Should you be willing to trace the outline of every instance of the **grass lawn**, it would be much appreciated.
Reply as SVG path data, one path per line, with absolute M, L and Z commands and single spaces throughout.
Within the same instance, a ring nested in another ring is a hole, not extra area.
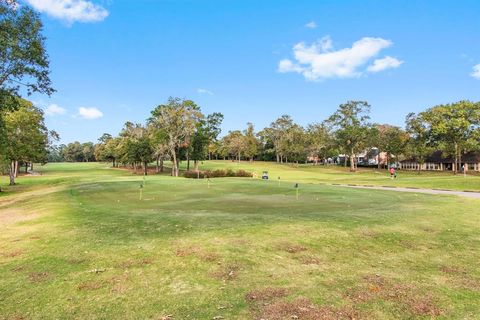
M 480 295 L 480 200 L 457 197 L 343 188 L 320 183 L 353 183 L 478 190 L 479 177 L 458 177 L 442 174 L 401 174 L 396 181 L 390 180 L 385 172 L 350 174 L 338 169 L 324 169 L 307 166 L 294 167 L 259 163 L 235 164 L 215 161 L 203 164 L 210 168 L 230 167 L 256 171 L 269 170 L 273 179 L 227 178 L 212 179 L 209 187 L 207 181 L 155 175 L 147 176 L 145 188 L 139 189 L 143 178 L 122 170 L 109 169 L 106 164 L 49 164 L 41 168 L 42 176 L 20 177 L 18 186 L 8 188 L 0 197 L 0 319 L 297 319 L 478 319 Z M 300 195 L 297 201 L 292 182 L 300 182 Z M 4 186 L 7 180 L 4 176 L 1 181 Z
M 346 168 L 334 165 L 328 166 L 305 164 L 296 165 L 290 164 L 279 164 L 268 162 L 243 162 L 239 163 L 230 161 L 206 161 L 199 169 L 216 169 L 220 168 L 227 169 L 229 168 L 234 170 L 241 169 L 256 173 L 260 176 L 263 170 L 269 171 L 270 179 L 277 180 L 279 176 L 283 180 L 308 183 L 325 183 L 354 184 L 384 186 L 413 187 L 435 189 L 446 189 L 464 191 L 480 191 L 480 175 L 477 173 L 464 176 L 460 174 L 455 175 L 451 172 L 423 172 L 419 173 L 415 171 L 398 171 L 398 178 L 393 180 L 386 169 L 368 168 L 359 168 L 358 172 L 354 173 L 349 172 L 349 168 Z M 182 162 L 182 168 L 185 169 L 186 163 Z

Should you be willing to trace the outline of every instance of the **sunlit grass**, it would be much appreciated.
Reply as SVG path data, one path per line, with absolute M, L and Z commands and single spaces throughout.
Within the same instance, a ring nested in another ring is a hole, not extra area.
M 321 184 L 350 182 L 354 179 L 370 179 L 379 183 L 403 183 L 407 179 L 430 186 L 432 178 L 458 179 L 445 175 L 403 175 L 395 182 L 386 177 L 386 172 L 351 174 L 337 168 L 288 167 L 274 164 L 213 162 L 202 166 L 212 168 L 227 167 L 269 171 L 272 179 L 222 178 L 210 181 L 150 175 L 142 189 L 143 177 L 124 170 L 111 169 L 105 164 L 50 164 L 42 168 L 42 176 L 20 177 L 20 185 L 9 189 L 0 199 L 0 318 L 43 319 L 47 318 L 84 319 L 94 318 L 153 319 L 212 319 L 219 316 L 229 319 L 271 318 L 272 312 L 287 319 L 299 312 L 295 306 L 301 296 L 311 302 L 310 316 L 316 312 L 353 312 L 358 318 L 379 319 L 417 318 L 474 319 L 480 312 L 480 274 L 479 201 L 465 198 L 401 193 L 389 191 L 357 190 Z M 273 288 L 282 288 L 281 294 L 270 298 L 266 292 Z M 300 182 L 298 201 L 293 184 Z

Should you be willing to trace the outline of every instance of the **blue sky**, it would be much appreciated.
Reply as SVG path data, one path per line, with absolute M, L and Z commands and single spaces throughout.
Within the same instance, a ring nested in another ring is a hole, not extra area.
M 24 5 L 29 4 L 41 12 L 51 62 L 52 80 L 57 92 L 51 98 L 35 95 L 30 98 L 46 110 L 47 125 L 61 134 L 62 142 L 81 141 L 95 141 L 104 131 L 116 135 L 126 121 L 144 122 L 155 106 L 166 101 L 169 96 L 185 97 L 196 101 L 205 113 L 219 111 L 225 115 L 223 130 L 244 129 L 247 122 L 253 122 L 258 130 L 266 126 L 280 115 L 289 114 L 301 125 L 321 121 L 333 113 L 339 104 L 351 99 L 366 100 L 372 105 L 372 121 L 402 125 L 407 112 L 417 112 L 436 104 L 454 102 L 461 99 L 480 100 L 480 65 L 480 37 L 480 1 L 367 1 L 199 0 L 108 0 L 24 0 Z

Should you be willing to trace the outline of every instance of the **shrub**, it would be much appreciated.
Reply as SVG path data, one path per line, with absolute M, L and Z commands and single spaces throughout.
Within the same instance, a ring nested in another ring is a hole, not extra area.
M 225 177 L 227 176 L 227 172 L 224 170 L 218 169 L 211 172 L 211 177 Z
M 241 169 L 237 171 L 235 175 L 237 176 L 235 177 L 251 177 L 253 176 L 252 173 L 248 172 L 244 170 Z
M 184 175 L 185 178 L 191 178 L 195 179 L 199 178 L 202 179 L 206 178 L 229 177 L 251 177 L 254 175 L 253 174 L 244 170 L 237 170 L 236 172 L 230 169 L 226 170 L 219 169 L 211 171 L 209 170 L 203 171 L 199 171 L 197 174 L 197 171 L 185 171 L 183 175 Z
M 192 178 L 195 179 L 200 178 L 202 179 L 206 177 L 206 173 L 201 171 L 200 170 L 197 174 L 197 171 L 185 171 L 184 173 L 184 177 L 188 178 Z

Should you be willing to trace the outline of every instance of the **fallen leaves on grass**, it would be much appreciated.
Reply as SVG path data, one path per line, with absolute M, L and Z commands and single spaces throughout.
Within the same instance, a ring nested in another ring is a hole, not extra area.
M 237 263 L 228 263 L 230 264 L 222 265 L 215 271 L 212 274 L 213 277 L 220 280 L 227 281 L 233 280 L 237 278 L 239 273 L 241 270 L 241 265 Z
M 140 267 L 145 265 L 149 265 L 153 263 L 153 259 L 149 258 L 144 258 L 142 259 L 129 259 L 125 261 L 123 261 L 117 264 L 116 267 L 124 269 L 126 269 L 134 267 Z
M 202 260 L 203 261 L 210 262 L 214 262 L 219 260 L 221 256 L 214 252 L 207 251 L 197 246 L 187 246 L 185 247 L 180 247 L 175 249 L 175 254 L 177 257 L 181 257 L 194 256 Z
M 245 295 L 245 299 L 249 302 L 263 303 L 271 301 L 277 298 L 285 297 L 287 294 L 287 289 L 283 288 L 275 288 L 269 287 L 267 288 L 255 290 L 249 292 Z
M 301 245 L 289 243 L 290 242 L 284 242 L 280 244 L 279 245 L 279 249 L 290 253 L 296 253 L 300 252 L 308 250 L 307 249 L 307 248 Z
M 321 307 L 314 304 L 309 300 L 305 298 L 299 298 L 293 301 L 281 301 L 270 304 L 264 307 L 257 319 L 281 320 L 286 319 L 318 320 L 329 320 L 352 319 L 358 319 L 361 317 L 356 309 L 351 306 L 347 306 L 338 308 L 327 306 L 323 306 Z
M 79 284 L 77 287 L 77 289 L 81 291 L 92 291 L 97 290 L 103 287 L 103 285 L 101 282 L 95 281 L 90 281 Z
M 41 282 L 47 280 L 50 276 L 48 272 L 36 272 L 34 273 L 30 273 L 28 276 L 29 280 L 34 283 Z
M 439 269 L 449 277 L 449 281 L 453 283 L 454 286 L 476 291 L 480 290 L 480 279 L 472 276 L 463 268 L 454 266 L 441 266 Z
M 387 300 L 400 305 L 406 306 L 410 313 L 416 316 L 429 316 L 434 317 L 442 315 L 445 312 L 437 305 L 436 301 L 432 295 L 423 293 L 419 289 L 412 285 L 394 283 L 386 279 L 380 275 L 376 274 L 377 275 L 368 275 L 363 277 L 363 284 L 355 288 L 349 288 L 347 295 L 355 304 L 369 302 L 376 300 Z

